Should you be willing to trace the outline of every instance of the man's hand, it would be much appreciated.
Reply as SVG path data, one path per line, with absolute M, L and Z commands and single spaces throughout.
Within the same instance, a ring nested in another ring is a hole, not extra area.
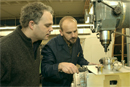
M 61 70 L 65 73 L 70 74 L 79 73 L 78 69 L 73 63 L 63 62 L 61 63 L 59 63 L 58 68 L 58 70 Z

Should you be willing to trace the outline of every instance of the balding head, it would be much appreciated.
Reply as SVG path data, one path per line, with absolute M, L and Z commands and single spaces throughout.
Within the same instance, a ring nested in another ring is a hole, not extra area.
M 77 25 L 77 23 L 76 19 L 71 16 L 64 16 L 60 21 L 59 26 L 60 24 L 60 28 L 63 32 L 63 26 L 66 25 L 66 21 L 67 23 L 72 22 L 76 22 Z M 64 25 L 64 23 L 65 23 L 65 24 Z

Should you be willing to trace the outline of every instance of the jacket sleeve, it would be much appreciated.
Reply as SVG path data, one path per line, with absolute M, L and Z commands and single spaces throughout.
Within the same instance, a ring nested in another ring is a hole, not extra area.
M 56 63 L 55 55 L 54 54 L 50 47 L 47 45 L 45 45 L 42 50 L 41 53 L 43 56 L 42 62 L 41 65 L 41 73 L 44 78 L 48 78 L 55 81 L 58 81 L 62 79 L 64 74 L 66 74 L 62 72 L 58 72 L 58 63 Z
M 79 53 L 78 64 L 82 66 L 83 65 L 88 65 L 89 63 L 84 57 L 82 48 L 80 44 L 79 45 Z

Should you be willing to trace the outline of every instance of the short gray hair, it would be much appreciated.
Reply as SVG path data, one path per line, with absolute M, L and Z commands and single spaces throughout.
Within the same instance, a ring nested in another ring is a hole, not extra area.
M 45 3 L 39 2 L 32 2 L 34 3 L 30 3 L 24 6 L 21 10 L 20 19 L 20 23 L 23 28 L 29 27 L 28 26 L 29 21 L 31 21 L 31 20 L 35 22 L 37 25 L 40 19 L 44 13 L 44 10 L 49 11 L 53 16 L 53 12 L 54 12 L 52 8 L 50 6 L 43 4 Z

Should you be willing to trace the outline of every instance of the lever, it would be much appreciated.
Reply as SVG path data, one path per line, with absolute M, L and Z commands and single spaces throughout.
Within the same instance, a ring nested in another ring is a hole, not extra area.
M 109 7 L 113 10 L 114 15 L 118 16 L 119 15 L 121 14 L 121 8 L 119 6 L 113 7 L 109 5 L 101 0 L 98 0 L 98 3 L 100 3 L 100 2 Z

